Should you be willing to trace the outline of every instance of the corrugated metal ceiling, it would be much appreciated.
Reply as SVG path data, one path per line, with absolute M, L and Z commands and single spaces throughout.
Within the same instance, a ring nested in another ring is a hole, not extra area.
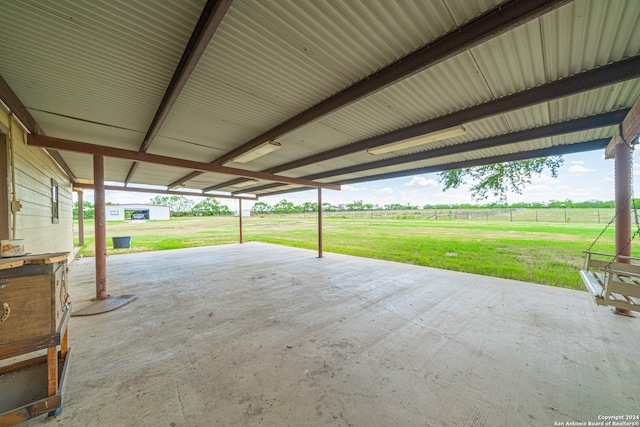
M 510 6 L 518 1 L 464 0 L 362 1 L 234 0 L 149 149 L 149 153 L 209 163 L 357 83 L 366 84 L 370 76 L 465 25 L 499 4 Z M 0 73 L 49 136 L 138 151 L 206 1 L 202 0 L 141 2 L 21 1 L 0 0 Z M 254 171 L 277 169 L 281 165 L 430 120 L 640 54 L 640 3 L 636 0 L 575 0 L 345 106 L 277 137 L 283 148 L 245 164 L 232 163 L 228 165 Z M 630 107 L 640 95 L 640 80 L 636 78 L 560 99 L 551 100 L 467 123 L 467 136 L 375 157 L 362 151 L 278 172 L 285 176 L 299 177 L 474 140 Z M 482 150 L 466 151 L 438 158 L 332 177 L 321 181 L 334 182 L 433 165 L 444 165 L 474 158 L 484 158 L 607 137 L 614 132 L 613 126 Z M 136 170 L 130 183 L 169 186 L 190 171 L 145 163 Z M 185 182 L 187 188 L 203 189 L 229 182 L 233 177 L 206 172 Z M 92 172 L 86 155 L 60 152 L 78 178 L 92 179 Z M 107 162 L 106 180 L 123 182 L 132 162 L 115 160 Z M 238 185 L 228 185 L 223 191 L 239 191 Z M 267 194 L 273 189 L 256 191 Z

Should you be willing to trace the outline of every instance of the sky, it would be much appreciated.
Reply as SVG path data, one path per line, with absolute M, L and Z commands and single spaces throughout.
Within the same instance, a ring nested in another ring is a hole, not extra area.
M 548 171 L 534 178 L 521 194 L 509 193 L 507 203 L 530 202 L 608 200 L 614 200 L 614 159 L 604 159 L 604 150 L 564 155 L 564 163 L 559 169 L 557 178 L 553 178 Z M 498 200 L 494 199 L 476 201 L 472 198 L 467 187 L 443 192 L 436 173 L 430 173 L 342 186 L 342 191 L 322 190 L 323 202 L 336 205 L 360 201 L 382 206 L 395 203 L 422 206 L 426 204 L 454 204 L 471 203 L 484 204 Z M 155 194 L 106 191 L 106 201 L 119 204 L 143 203 L 148 204 Z M 297 205 L 306 202 L 317 202 L 317 190 L 299 192 L 260 198 L 262 202 L 272 205 L 283 199 L 290 201 Z M 234 211 L 238 209 L 237 200 L 217 199 Z M 640 165 L 634 162 L 634 180 L 640 179 Z M 85 191 L 84 200 L 93 203 L 93 191 Z M 243 209 L 248 209 L 255 203 L 251 201 L 243 201 Z M 196 202 L 202 198 L 194 197 Z

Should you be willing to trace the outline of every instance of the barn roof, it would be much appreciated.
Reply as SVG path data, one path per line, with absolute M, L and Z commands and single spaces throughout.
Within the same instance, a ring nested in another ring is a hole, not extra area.
M 248 193 L 262 196 L 332 184 L 344 184 L 482 164 L 604 148 L 640 94 L 640 3 L 636 0 L 366 0 L 327 1 L 307 0 L 197 0 L 141 2 L 20 1 L 0 0 L 0 97 L 33 133 L 47 136 L 28 140 L 33 145 L 47 147 L 76 182 L 92 182 L 91 153 L 105 154 L 105 180 L 226 194 Z M 392 143 L 426 135 L 435 141 L 387 147 Z M 465 132 L 454 136 L 440 134 L 444 128 Z M 252 160 L 241 159 L 244 153 L 254 153 Z

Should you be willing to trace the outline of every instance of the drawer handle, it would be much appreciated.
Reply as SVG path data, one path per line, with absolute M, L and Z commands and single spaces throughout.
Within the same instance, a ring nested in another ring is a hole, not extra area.
M 5 303 L 2 303 L 3 311 L 2 317 L 0 317 L 0 323 L 3 322 L 4 322 L 9 318 L 11 311 L 9 304 L 7 302 L 3 302 Z

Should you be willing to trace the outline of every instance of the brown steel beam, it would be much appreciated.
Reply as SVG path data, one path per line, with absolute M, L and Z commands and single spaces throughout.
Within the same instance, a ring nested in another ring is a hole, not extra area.
M 232 0 L 208 0 L 203 10 L 170 82 L 140 147 L 139 151 L 146 152 L 156 136 L 159 130 L 181 92 L 221 22 L 231 5 Z M 138 163 L 134 161 L 127 175 L 125 183 L 129 182 L 137 168 Z
M 318 203 L 317 201 L 318 207 L 318 258 L 323 258 L 323 239 L 322 216 L 322 190 L 318 188 Z
M 640 55 L 622 61 L 604 66 L 500 98 L 429 120 L 385 134 L 373 137 L 264 170 L 267 173 L 277 173 L 351 154 L 371 148 L 414 137 L 449 127 L 455 126 L 545 102 L 628 80 L 640 77 Z
M 106 221 L 105 202 L 104 179 L 104 157 L 100 155 L 93 155 L 94 191 L 95 247 L 96 283 L 96 300 L 104 299 L 108 297 L 106 283 L 107 279 L 106 274 L 106 257 L 107 253 L 106 238 Z
M 631 256 L 631 156 L 630 147 L 623 143 L 615 145 L 615 237 L 616 235 L 615 243 L 616 256 Z M 629 263 L 628 259 L 621 258 L 617 261 Z
M 603 127 L 617 125 L 626 117 L 630 109 L 624 109 L 552 124 L 482 139 L 443 147 L 403 156 L 389 158 L 362 164 L 341 168 L 301 177 L 301 178 L 313 180 L 320 179 L 404 164 L 408 163 L 483 149 L 492 148 L 515 143 Z M 280 186 L 280 184 L 269 184 L 256 187 L 244 189 L 248 194 Z
M 349 179 L 338 181 L 341 183 L 355 183 L 359 182 L 399 177 L 419 173 L 429 173 L 447 170 L 457 169 L 507 162 L 575 153 L 603 149 L 608 141 L 608 139 L 598 139 L 589 141 L 528 151 L 507 154 L 480 159 L 475 159 L 436 166 L 432 166 L 399 172 L 380 174 L 365 178 L 359 178 Z
M 630 257 L 632 252 L 631 215 L 631 193 L 632 169 L 631 146 L 623 140 L 616 145 L 613 141 L 615 149 L 615 212 L 616 254 L 616 261 L 630 264 L 631 260 L 625 257 Z M 635 317 L 629 309 L 621 308 L 616 308 L 613 313 Z M 632 302 L 629 298 L 625 296 L 627 301 Z M 613 143 L 611 141 L 607 148 Z M 615 137 L 611 139 L 615 141 Z
M 419 49 L 377 72 L 363 79 L 344 90 L 324 100 L 294 117 L 267 131 L 228 153 L 216 159 L 211 163 L 222 164 L 260 145 L 269 140 L 273 140 L 300 127 L 348 105 L 456 55 L 570 2 L 571 0 L 510 0 Z M 171 184 L 172 188 L 198 176 L 198 172 L 192 173 Z
M 51 157 L 68 176 L 71 182 L 73 183 L 77 182 L 77 178 L 66 162 L 65 162 L 60 153 L 54 150 L 44 149 Z
M 79 229 L 78 238 L 80 247 L 84 246 L 84 220 L 83 197 L 83 192 L 81 188 L 77 193 L 78 197 L 78 231 Z
M 204 163 L 129 150 L 86 143 L 64 139 L 30 134 L 27 139 L 28 145 L 33 146 L 52 148 L 60 150 L 122 159 L 133 160 L 144 163 L 149 163 L 222 174 L 262 180 L 272 181 L 315 188 L 323 188 L 339 190 L 339 186 L 329 184 L 265 173 L 232 168 L 208 163 Z
M 448 170 L 458 169 L 512 161 L 531 159 L 550 156 L 567 154 L 604 149 L 609 141 L 609 139 L 598 139 L 589 141 L 534 150 L 476 159 L 400 171 L 347 179 L 333 182 L 336 184 L 342 185 L 403 177 L 412 175 L 441 172 Z M 299 191 L 299 189 L 288 189 L 284 190 L 260 194 L 259 197 L 278 195 Z
M 0 74 L 0 99 L 26 128 L 32 133 L 42 134 L 44 133 L 35 119 L 30 113 L 15 93 Z
M 203 189 L 203 191 L 210 191 L 229 187 L 239 183 L 246 182 L 246 180 L 242 178 L 239 178 L 225 182 L 221 184 L 217 184 Z M 173 187 L 173 183 L 168 187 Z
M 242 205 L 242 199 L 238 200 L 239 206 L 239 243 L 242 244 L 243 242 L 243 234 Z
M 185 183 L 194 178 L 202 174 L 200 173 L 203 173 L 198 171 L 194 171 L 177 180 L 168 185 L 168 188 L 174 188 Z M 209 189 L 215 189 L 210 187 L 209 187 Z M 211 163 L 215 164 L 214 162 Z
M 173 191 L 152 189 L 148 189 L 133 187 L 122 187 L 120 186 L 104 185 L 105 190 L 114 191 L 136 192 L 143 193 L 163 194 L 172 195 L 192 196 L 197 197 L 206 197 L 230 199 L 241 200 L 258 200 L 258 197 L 211 194 L 182 191 Z M 79 189 L 94 189 L 94 184 L 85 184 L 77 183 L 72 187 Z
M 612 137 L 605 151 L 605 158 L 611 158 L 615 156 L 615 146 L 625 142 L 629 145 L 640 133 L 640 96 L 634 104 L 624 119 L 620 121 L 620 126 L 617 132 Z
M 616 171 L 615 176 L 616 192 L 616 255 L 631 256 L 631 151 L 626 144 L 619 144 L 615 146 Z M 631 262 L 627 259 L 619 259 L 618 262 Z
M 640 55 L 631 58 L 549 83 L 461 110 L 421 123 L 331 150 L 291 162 L 272 169 L 277 169 L 273 173 L 296 168 L 350 154 L 398 141 L 423 135 L 431 132 L 535 105 L 612 84 L 640 77 Z
M 8 107 L 10 111 L 26 128 L 30 133 L 44 135 L 43 130 L 18 97 L 1 75 L 0 76 L 0 100 Z M 78 182 L 76 177 L 62 157 L 56 151 L 50 150 L 45 150 L 62 169 L 68 176 L 72 182 Z

